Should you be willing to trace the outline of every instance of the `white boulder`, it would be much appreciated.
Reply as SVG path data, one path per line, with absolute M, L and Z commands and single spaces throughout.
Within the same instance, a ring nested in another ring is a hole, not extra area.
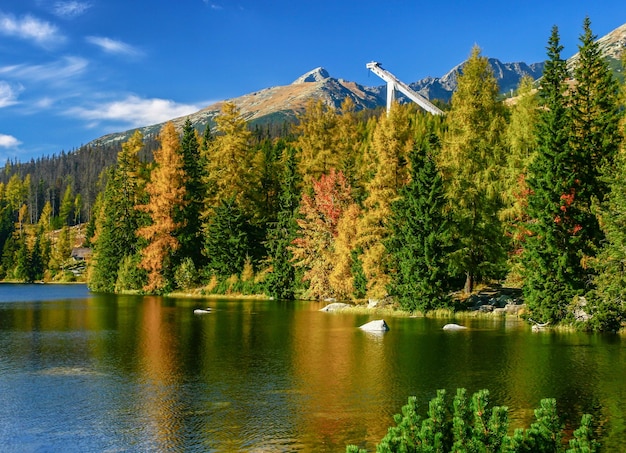
M 451 331 L 455 331 L 466 330 L 467 328 L 466 326 L 462 326 L 457 324 L 451 323 L 452 324 L 447 324 L 443 326 L 443 330 Z
M 365 324 L 359 327 L 360 329 L 371 332 L 382 332 L 387 331 L 390 329 L 385 321 L 381 319 L 382 320 L 375 320 Z

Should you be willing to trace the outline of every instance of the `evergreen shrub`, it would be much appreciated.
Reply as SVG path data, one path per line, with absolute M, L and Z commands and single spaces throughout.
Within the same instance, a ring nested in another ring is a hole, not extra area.
M 376 448 L 377 453 L 401 452 L 406 453 L 431 452 L 517 452 L 545 452 L 590 453 L 597 451 L 599 444 L 595 439 L 591 425 L 591 416 L 587 414 L 583 415 L 580 427 L 573 432 L 573 436 L 568 445 L 563 442 L 563 425 L 558 416 L 555 399 L 541 399 L 540 406 L 534 412 L 536 421 L 527 429 L 518 428 L 509 436 L 508 408 L 500 406 L 489 407 L 489 390 L 479 390 L 468 400 L 466 389 L 458 389 L 451 405 L 445 401 L 445 390 L 438 390 L 436 397 L 430 401 L 426 417 L 422 418 L 418 413 L 417 397 L 413 396 L 408 398 L 408 402 L 394 418 L 396 425 L 389 428 L 387 433 Z M 366 451 L 353 444 L 346 447 L 346 453 L 362 453 Z

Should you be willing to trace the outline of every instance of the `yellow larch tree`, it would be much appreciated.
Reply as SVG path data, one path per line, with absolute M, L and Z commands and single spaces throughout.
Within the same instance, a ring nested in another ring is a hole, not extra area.
M 216 118 L 216 133 L 213 139 L 204 144 L 207 149 L 205 153 L 207 161 L 207 173 L 206 180 L 208 193 L 206 204 L 210 214 L 219 204 L 222 200 L 234 198 L 238 206 L 244 207 L 249 205 L 248 200 L 254 197 L 258 184 L 257 157 L 251 144 L 252 134 L 235 103 L 227 102 L 222 106 L 221 113 Z
M 154 154 L 155 166 L 151 173 L 150 181 L 146 186 L 146 191 L 149 197 L 149 202 L 136 208 L 149 214 L 151 220 L 150 225 L 139 228 L 137 234 L 148 241 L 147 246 L 141 251 L 142 257 L 140 266 L 148 271 L 148 282 L 144 289 L 149 292 L 161 291 L 168 283 L 164 277 L 163 271 L 168 265 L 172 255 L 180 245 L 175 236 L 175 231 L 181 226 L 174 220 L 176 211 L 182 209 L 185 193 L 183 164 L 179 137 L 173 122 L 168 122 L 161 131 L 159 137 L 161 146 Z
M 329 276 L 329 282 L 332 289 L 338 299 L 348 299 L 352 298 L 355 292 L 353 269 L 354 264 L 353 255 L 353 251 L 356 243 L 357 233 L 356 225 L 361 214 L 360 207 L 355 203 L 351 203 L 345 210 L 341 216 L 337 225 L 337 235 L 334 242 L 333 261 L 334 265 Z
M 313 181 L 318 180 L 321 175 L 329 173 L 330 168 L 341 169 L 341 159 L 335 148 L 336 141 L 335 130 L 337 126 L 337 113 L 321 100 L 310 99 L 303 114 L 298 117 L 299 123 L 293 128 L 297 136 L 296 147 L 299 152 L 299 169 L 305 185 L 310 187 Z
M 375 157 L 373 164 L 375 168 L 374 176 L 366 185 L 367 197 L 364 202 L 364 215 L 359 219 L 357 245 L 362 249 L 363 253 L 361 257 L 364 273 L 367 280 L 367 294 L 369 298 L 379 299 L 386 296 L 390 279 L 386 270 L 387 262 L 387 253 L 383 242 L 389 235 L 388 220 L 391 215 L 391 204 L 398 196 L 398 189 L 405 184 L 408 176 L 406 163 L 408 154 L 413 144 L 411 121 L 409 117 L 411 109 L 394 103 L 389 114 L 380 118 L 373 134 L 371 155 Z

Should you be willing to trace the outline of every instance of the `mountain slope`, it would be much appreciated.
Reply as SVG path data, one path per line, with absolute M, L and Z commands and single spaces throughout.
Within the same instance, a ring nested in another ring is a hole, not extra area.
M 348 81 L 331 77 L 324 68 L 319 67 L 304 74 L 289 85 L 271 87 L 228 100 L 236 105 L 245 119 L 252 125 L 278 124 L 288 121 L 295 121 L 298 115 L 303 112 L 309 100 L 321 100 L 331 107 L 338 108 L 346 97 L 351 97 L 357 110 L 373 108 L 386 105 L 386 85 L 367 87 Z M 515 89 L 523 75 L 528 75 L 536 80 L 542 75 L 544 63 L 527 64 L 522 62 L 505 63 L 490 57 L 489 62 L 498 81 L 502 93 L 508 93 Z M 440 78 L 428 77 L 409 84 L 412 89 L 431 100 L 437 99 L 448 102 L 456 88 L 458 76 L 462 73 L 463 62 Z M 618 76 L 624 77 L 619 59 L 626 46 L 626 23 L 598 40 L 601 50 Z M 209 106 L 188 116 L 196 128 L 203 130 L 207 124 L 212 125 L 225 100 Z M 99 137 L 85 146 L 109 145 L 125 141 L 134 130 Z M 164 124 L 161 123 L 140 128 L 145 136 L 155 136 Z M 171 119 L 179 129 L 187 117 Z M 569 66 L 573 65 L 577 58 L 577 54 L 568 60 Z
M 234 103 L 239 109 L 244 119 L 253 125 L 260 125 L 295 121 L 298 115 L 302 113 L 310 100 L 321 100 L 326 104 L 338 109 L 346 97 L 350 97 L 354 102 L 356 110 L 370 109 L 386 105 L 386 85 L 366 87 L 354 82 L 331 77 L 324 68 L 319 67 L 302 75 L 289 85 L 272 87 L 227 100 Z M 456 86 L 456 80 L 463 65 L 459 65 L 442 78 L 427 78 L 411 84 L 412 88 L 429 99 L 437 99 L 448 102 Z M 516 86 L 522 76 L 528 74 L 535 78 L 541 74 L 542 64 L 538 64 L 529 66 L 523 63 L 502 63 L 496 59 L 489 59 L 496 77 L 503 82 L 506 89 Z M 171 119 L 179 129 L 188 117 L 196 128 L 203 130 L 207 124 L 214 124 L 214 119 L 219 113 L 225 100 L 211 105 L 188 116 Z M 103 136 L 91 142 L 87 146 L 109 145 L 116 142 L 123 142 L 132 134 L 133 130 Z M 163 125 L 161 123 L 140 128 L 144 136 L 152 136 L 158 133 Z M 407 101 L 400 96 L 400 102 Z

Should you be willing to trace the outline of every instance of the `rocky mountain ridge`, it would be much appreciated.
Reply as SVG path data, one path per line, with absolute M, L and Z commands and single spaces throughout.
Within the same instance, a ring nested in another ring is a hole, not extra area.
M 318 67 L 302 75 L 288 85 L 271 87 L 213 104 L 191 115 L 171 119 L 179 129 L 188 117 L 196 129 L 203 130 L 207 125 L 212 126 L 224 102 L 233 102 L 239 109 L 243 117 L 252 125 L 278 124 L 295 121 L 298 115 L 303 112 L 309 100 L 321 100 L 331 107 L 338 108 L 346 97 L 351 97 L 357 110 L 370 109 L 386 105 L 386 84 L 368 87 L 344 79 L 332 77 L 323 67 Z M 523 76 L 528 75 L 536 80 L 542 75 L 544 62 L 529 64 L 522 62 L 504 63 L 494 58 L 489 58 L 489 62 L 499 83 L 501 92 L 507 94 L 514 90 Z M 456 88 L 458 77 L 462 72 L 464 61 L 441 77 L 428 77 L 409 84 L 412 89 L 428 99 L 448 102 Z M 618 75 L 623 77 L 621 72 L 620 56 L 626 47 L 626 23 L 597 40 L 602 52 Z M 126 141 L 134 130 L 105 135 L 84 146 L 109 145 Z M 160 123 L 139 128 L 145 136 L 156 136 L 164 124 Z M 578 54 L 567 60 L 573 66 Z

